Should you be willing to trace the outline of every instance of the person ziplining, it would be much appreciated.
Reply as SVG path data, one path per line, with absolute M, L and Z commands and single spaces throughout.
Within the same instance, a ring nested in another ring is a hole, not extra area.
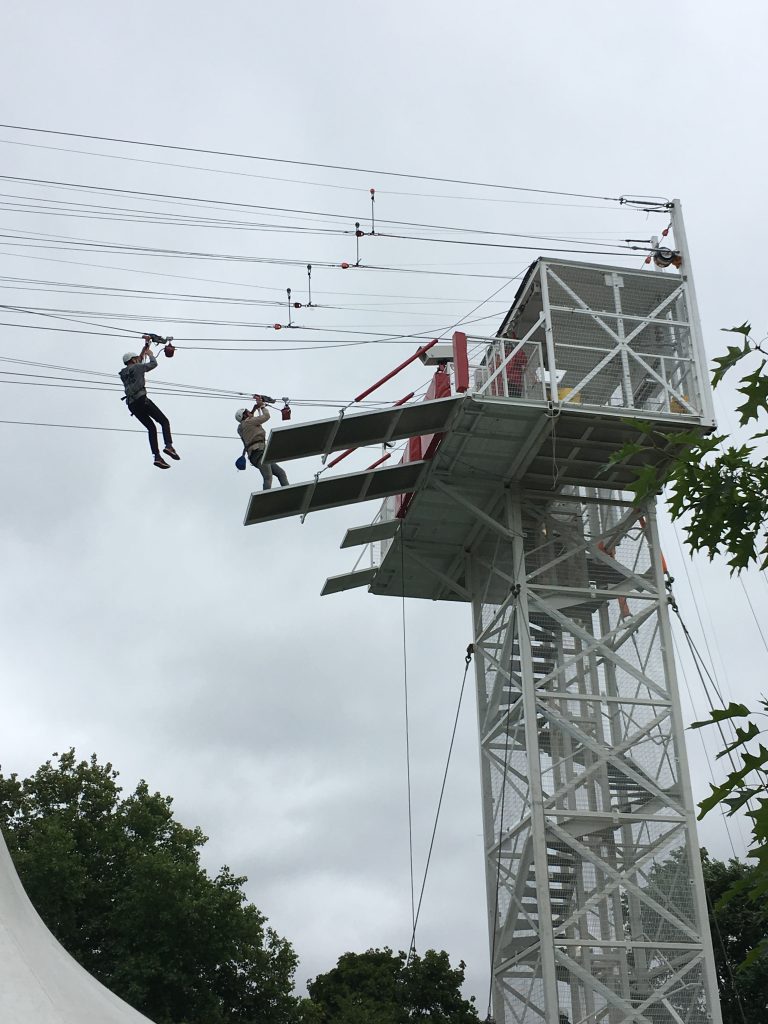
M 146 428 L 155 467 L 163 469 L 170 468 L 169 463 L 164 460 L 159 450 L 156 423 L 161 427 L 164 445 L 163 452 L 175 461 L 181 459 L 173 445 L 170 423 L 167 417 L 147 396 L 145 381 L 145 374 L 158 366 L 157 361 L 151 350 L 152 335 L 145 335 L 145 344 L 140 353 L 126 352 L 123 357 L 124 368 L 118 372 L 125 390 L 125 399 L 129 412 Z
M 266 435 L 263 425 L 270 417 L 270 413 L 263 396 L 252 396 L 257 400 L 252 409 L 241 408 L 234 414 L 238 425 L 237 431 L 243 443 L 246 455 L 251 463 L 262 474 L 264 490 L 271 489 L 274 475 L 282 486 L 287 486 L 288 480 L 285 471 L 275 463 L 264 463 L 263 458 L 266 441 Z

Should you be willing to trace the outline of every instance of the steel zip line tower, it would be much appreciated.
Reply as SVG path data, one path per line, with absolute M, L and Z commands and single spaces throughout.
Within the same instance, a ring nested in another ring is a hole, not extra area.
M 455 333 L 452 345 L 425 345 L 421 358 L 438 366 L 425 402 L 273 430 L 264 457 L 269 462 L 409 439 L 400 464 L 337 477 L 318 474 L 306 483 L 251 495 L 246 525 L 380 497 L 384 501 L 372 524 L 348 530 L 341 546 L 368 545 L 370 565 L 326 581 L 324 595 L 363 585 L 375 594 L 467 602 L 472 607 L 494 1015 L 497 1024 L 722 1024 L 675 671 L 664 568 L 653 500 L 637 508 L 626 488 L 643 465 L 665 458 L 658 450 L 637 451 L 628 464 L 606 467 L 614 451 L 644 436 L 637 419 L 678 434 L 710 430 L 714 420 L 690 264 L 679 202 L 671 208 L 676 254 L 663 251 L 658 261 L 669 270 L 619 268 L 543 258 L 532 264 L 496 337 L 479 339 Z

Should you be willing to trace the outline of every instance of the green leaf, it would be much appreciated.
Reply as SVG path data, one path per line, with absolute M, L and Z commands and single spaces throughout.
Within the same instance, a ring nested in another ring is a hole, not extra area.
M 767 360 L 762 360 L 759 366 L 751 373 L 744 376 L 741 381 L 742 385 L 736 390 L 745 396 L 745 402 L 735 410 L 740 413 L 740 424 L 744 425 L 753 420 L 757 420 L 761 412 L 768 412 L 768 376 L 764 372 Z
M 764 954 L 768 953 L 768 937 L 763 939 L 749 952 L 744 960 L 737 968 L 737 972 L 742 972 L 757 962 Z
M 712 387 L 716 388 L 730 369 L 731 369 L 751 352 L 751 348 L 748 341 L 745 340 L 743 346 L 728 346 L 725 355 L 715 358 L 713 362 L 715 368 L 712 375 Z M 739 330 L 735 328 L 730 330 Z
M 607 466 L 601 468 L 602 473 L 612 466 L 625 461 L 632 456 L 648 450 L 648 446 L 635 442 L 628 442 L 611 455 Z
M 642 434 L 649 436 L 653 434 L 657 430 L 657 426 L 648 421 L 632 418 L 623 418 L 622 422 L 627 425 L 634 427 L 636 429 Z
M 746 337 L 751 333 L 751 324 L 748 322 L 744 322 L 741 326 L 729 328 L 721 328 L 721 331 L 726 332 L 740 333 Z
M 712 724 L 737 717 L 744 717 L 750 715 L 750 709 L 745 705 L 732 702 L 724 709 L 714 709 L 711 713 L 710 719 L 692 723 L 690 728 L 695 729 L 701 728 Z
M 722 758 L 761 734 L 761 731 L 755 722 L 750 721 L 746 730 L 736 726 L 736 739 L 716 755 L 716 759 Z
M 650 496 L 656 494 L 660 489 L 662 485 L 662 480 L 656 467 L 652 465 L 646 465 L 639 468 L 637 475 L 631 486 L 631 488 L 634 494 L 636 503 L 640 503 Z

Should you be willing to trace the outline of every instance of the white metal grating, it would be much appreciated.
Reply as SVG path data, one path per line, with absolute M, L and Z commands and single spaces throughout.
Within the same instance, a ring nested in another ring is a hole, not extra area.
M 590 409 L 607 409 L 666 416 L 704 417 L 701 385 L 689 313 L 686 280 L 676 274 L 661 274 L 580 264 L 540 260 L 531 273 L 525 289 L 503 324 L 502 337 L 493 339 L 471 338 L 471 388 L 479 395 L 494 398 L 510 398 Z

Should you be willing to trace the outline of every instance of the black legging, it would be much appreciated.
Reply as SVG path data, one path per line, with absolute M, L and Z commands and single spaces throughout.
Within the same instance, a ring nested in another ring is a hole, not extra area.
M 173 444 L 169 420 L 155 404 L 146 396 L 127 403 L 130 412 L 147 430 L 151 449 L 154 456 L 159 456 L 157 433 L 154 420 L 161 426 L 164 444 L 167 448 Z

